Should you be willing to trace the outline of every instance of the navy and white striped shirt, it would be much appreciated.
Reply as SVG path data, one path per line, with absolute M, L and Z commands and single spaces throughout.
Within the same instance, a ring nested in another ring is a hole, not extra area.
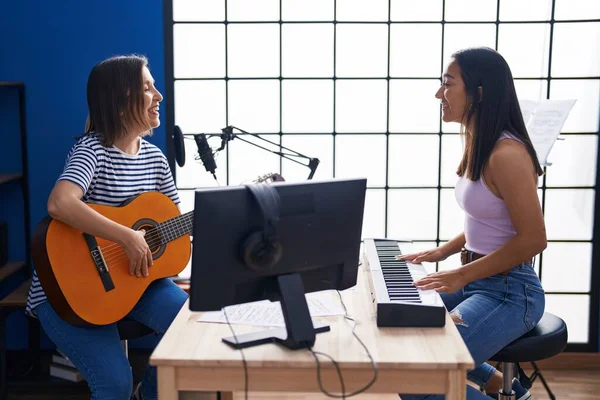
M 58 180 L 66 180 L 76 184 L 83 190 L 84 195 L 81 201 L 112 206 L 118 206 L 128 199 L 144 192 L 153 191 L 160 192 L 171 198 L 175 204 L 179 204 L 180 200 L 173 179 L 171 171 L 166 158 L 159 148 L 141 138 L 139 152 L 134 155 L 125 153 L 115 146 L 109 147 L 103 147 L 96 135 L 87 135 L 77 141 L 68 154 L 65 167 Z M 35 270 L 34 270 L 27 303 L 26 312 L 32 315 L 35 307 L 47 300 Z

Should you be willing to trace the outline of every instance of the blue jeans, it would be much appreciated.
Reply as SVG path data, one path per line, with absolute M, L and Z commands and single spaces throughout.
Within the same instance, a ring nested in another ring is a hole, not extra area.
M 121 344 L 116 324 L 87 328 L 74 326 L 66 322 L 58 316 L 47 300 L 34 309 L 45 332 L 54 343 L 74 364 L 87 382 L 92 394 L 92 400 L 129 400 L 133 390 L 133 380 L 131 368 Z M 152 348 L 156 346 L 187 299 L 187 293 L 166 277 L 151 283 L 128 317 L 144 324 L 158 333 L 153 339 Z M 156 368 L 148 366 L 142 381 L 142 395 L 144 399 L 153 400 L 157 398 Z
M 461 290 L 454 293 L 441 293 L 441 296 L 474 360 L 476 368 L 468 372 L 467 378 L 484 390 L 496 369 L 485 362 L 505 346 L 534 328 L 543 315 L 545 306 L 545 295 L 538 277 L 531 264 L 524 263 L 512 268 L 507 275 L 500 274 L 469 283 Z M 445 399 L 443 395 L 401 395 L 402 400 L 438 400 Z M 467 386 L 467 400 L 489 399 L 490 398 L 471 386 Z

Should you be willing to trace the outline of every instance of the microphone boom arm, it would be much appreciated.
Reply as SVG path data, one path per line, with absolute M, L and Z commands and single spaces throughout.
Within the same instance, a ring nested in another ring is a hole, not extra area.
M 293 150 L 264 138 L 257 134 L 248 132 L 234 126 L 229 126 L 222 129 L 221 139 L 223 140 L 219 150 L 223 149 L 227 142 L 237 138 L 245 142 L 286 159 L 309 168 L 310 169 L 310 173 L 307 179 L 312 179 L 320 162 L 319 158 L 312 158 Z M 238 134 L 233 133 L 233 128 L 244 134 L 249 135 L 285 150 L 295 154 L 286 153 L 279 151 L 274 151 L 244 139 Z M 302 158 L 308 160 L 308 164 L 305 164 L 292 157 Z
M 264 138 L 254 133 L 247 132 L 239 128 L 233 126 L 229 126 L 222 129 L 223 134 L 214 134 L 206 135 L 207 138 L 218 136 L 221 138 L 221 146 L 214 151 L 213 155 L 222 150 L 227 146 L 228 142 L 236 138 L 242 141 L 291 161 L 300 165 L 302 165 L 310 169 L 308 180 L 312 179 L 320 162 L 319 158 L 312 158 L 293 150 Z M 277 151 L 272 150 L 247 140 L 241 137 L 242 135 L 234 133 L 232 129 L 236 129 L 245 135 L 249 135 L 285 150 L 289 152 Z M 193 136 L 194 139 L 203 134 L 183 134 L 186 136 Z M 308 164 L 299 161 L 295 158 L 300 158 L 308 160 Z

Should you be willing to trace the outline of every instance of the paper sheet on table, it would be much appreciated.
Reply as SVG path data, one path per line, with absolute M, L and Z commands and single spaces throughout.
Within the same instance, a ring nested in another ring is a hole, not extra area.
M 272 302 L 266 300 L 262 301 L 230 306 L 226 307 L 227 317 L 231 324 L 273 327 L 281 327 L 285 326 L 284 319 L 279 302 Z M 306 297 L 311 317 L 315 317 L 344 315 L 344 311 L 339 301 L 333 301 L 330 291 L 321 292 L 307 293 Z M 200 322 L 228 323 L 222 310 L 220 311 L 205 312 L 196 320 Z
M 548 157 L 551 150 L 561 132 L 563 126 L 571 110 L 575 103 L 575 100 L 543 100 L 539 102 L 527 100 L 521 100 L 520 104 L 524 120 L 533 145 L 538 157 L 539 161 L 542 165 L 552 165 L 548 161 Z

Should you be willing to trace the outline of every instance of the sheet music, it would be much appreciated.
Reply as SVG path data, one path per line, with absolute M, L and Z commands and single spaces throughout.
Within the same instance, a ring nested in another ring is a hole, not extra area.
M 249 303 L 226 307 L 227 316 L 231 324 L 271 327 L 284 327 L 285 325 L 280 303 L 265 300 L 256 302 Z M 331 291 L 308 293 L 306 296 L 308 306 L 311 317 L 333 316 L 338 315 L 344 315 L 343 309 L 339 301 L 332 301 Z M 228 323 L 222 310 L 221 311 L 205 312 L 196 320 L 200 322 Z
M 571 110 L 575 103 L 575 100 L 543 100 L 539 102 L 527 101 L 520 101 L 520 103 L 523 115 L 529 135 L 539 160 L 542 165 L 552 165 L 548 161 L 548 157 L 551 150 L 561 132 L 563 126 Z
M 533 114 L 538 103 L 538 102 L 530 100 L 519 100 L 519 102 L 526 127 L 527 126 Z

